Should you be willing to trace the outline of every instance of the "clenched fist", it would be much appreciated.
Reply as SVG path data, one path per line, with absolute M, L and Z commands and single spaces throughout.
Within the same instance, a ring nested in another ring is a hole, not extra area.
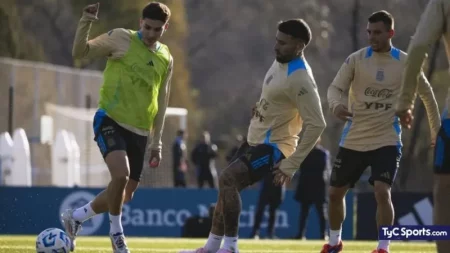
M 84 8 L 83 11 L 90 14 L 95 15 L 95 17 L 97 17 L 99 10 L 99 3 L 94 4 L 90 5 L 89 5 Z

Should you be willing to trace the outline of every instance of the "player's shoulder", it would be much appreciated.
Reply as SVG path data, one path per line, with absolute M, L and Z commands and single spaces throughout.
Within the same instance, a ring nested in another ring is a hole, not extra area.
M 316 84 L 312 71 L 312 70 L 307 62 L 304 58 L 298 58 L 288 63 L 287 70 L 287 76 L 288 82 L 290 86 L 294 87 L 311 86 L 315 88 L 317 87 Z
M 294 78 L 301 77 L 307 75 L 311 70 L 307 62 L 303 57 L 299 57 L 287 63 L 287 73 L 286 73 L 288 78 Z
M 393 58 L 398 60 L 402 62 L 406 61 L 407 55 L 407 53 L 395 47 L 392 47 L 390 53 Z
M 351 61 L 361 61 L 366 59 L 370 59 L 373 55 L 374 53 L 373 49 L 369 46 L 360 49 L 349 55 L 345 61 L 347 64 Z M 393 59 L 400 61 L 404 61 L 404 58 L 405 60 L 407 54 L 403 51 L 395 47 L 391 47 L 390 54 Z
M 107 32 L 108 36 L 117 37 L 131 37 L 131 36 L 134 31 L 123 28 L 115 28 L 113 29 L 112 29 Z
M 370 49 L 371 51 L 370 47 L 364 47 L 352 53 L 346 58 L 345 63 L 347 63 L 347 64 L 351 61 L 356 61 L 361 60 L 367 57 L 368 54 L 371 54 Z

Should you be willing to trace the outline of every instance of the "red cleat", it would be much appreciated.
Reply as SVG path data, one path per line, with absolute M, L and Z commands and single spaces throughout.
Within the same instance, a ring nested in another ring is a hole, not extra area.
M 338 245 L 332 246 L 328 244 L 325 244 L 322 249 L 321 253 L 336 253 L 341 252 L 343 248 L 343 244 L 341 240 Z
M 389 252 L 383 249 L 377 249 L 372 252 L 373 253 L 389 253 Z

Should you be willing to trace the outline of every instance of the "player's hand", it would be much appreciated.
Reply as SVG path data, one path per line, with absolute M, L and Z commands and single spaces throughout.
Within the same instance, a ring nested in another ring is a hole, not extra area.
M 341 104 L 334 109 L 334 115 L 340 119 L 344 121 L 346 121 L 350 120 L 353 115 L 351 112 L 349 112 L 347 107 Z
M 101 4 L 97 3 L 95 4 L 89 5 L 84 8 L 83 11 L 90 14 L 95 15 L 95 17 L 97 17 L 99 10 L 99 5 Z
M 411 124 L 414 118 L 411 109 L 407 109 L 409 110 L 399 111 L 397 111 L 396 114 L 400 119 L 400 122 L 402 126 L 408 129 L 412 128 L 411 127 Z
M 287 175 L 279 169 L 276 169 L 273 171 L 274 177 L 273 183 L 278 186 L 281 186 L 285 184 L 285 183 L 289 183 L 291 179 L 291 177 Z
M 153 149 L 151 150 L 150 151 L 150 157 L 149 162 L 150 168 L 157 168 L 160 164 L 162 158 L 161 153 L 161 152 L 162 151 Z

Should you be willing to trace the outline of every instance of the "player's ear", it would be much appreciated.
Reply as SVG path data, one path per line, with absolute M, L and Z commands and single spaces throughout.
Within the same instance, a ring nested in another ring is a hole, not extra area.
M 305 47 L 305 43 L 302 41 L 301 40 L 299 44 L 298 42 L 297 48 L 297 52 L 300 53 Z
M 392 38 L 395 34 L 395 32 L 392 28 L 389 32 L 389 37 Z
M 169 23 L 167 22 L 164 26 L 164 30 L 167 30 L 169 27 Z

